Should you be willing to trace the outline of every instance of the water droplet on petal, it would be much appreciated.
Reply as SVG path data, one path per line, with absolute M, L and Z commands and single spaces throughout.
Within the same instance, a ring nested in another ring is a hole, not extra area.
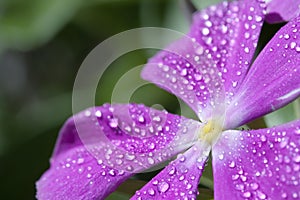
M 112 169 L 109 171 L 109 175 L 114 176 L 117 174 L 115 172 L 114 169 Z
M 267 198 L 266 194 L 262 193 L 264 192 L 258 191 L 257 192 L 257 196 L 261 199 L 266 199 Z
M 205 28 L 202 29 L 202 33 L 205 37 L 206 36 L 210 33 L 209 29 L 205 27 Z
M 256 183 L 251 183 L 250 186 L 252 190 L 254 190 L 258 189 L 259 185 Z
M 160 182 L 158 185 L 158 190 L 163 193 L 167 192 L 169 188 L 169 184 L 168 183 L 163 181 L 164 182 Z
M 229 165 L 230 168 L 234 168 L 235 166 L 235 162 L 233 160 Z
M 109 124 L 109 125 L 111 128 L 115 128 L 118 127 L 118 119 L 115 118 L 111 119 L 110 123 Z
M 152 196 L 155 195 L 155 190 L 151 188 L 148 189 L 148 194 Z
M 176 171 L 176 168 L 174 167 L 173 166 L 169 172 L 169 175 L 174 175 Z
M 243 197 L 248 198 L 251 196 L 251 193 L 248 191 L 243 193 Z
M 103 117 L 102 116 L 102 114 L 100 110 L 98 110 L 95 112 L 95 116 L 99 118 Z
M 149 157 L 148 158 L 148 163 L 151 165 L 153 165 L 155 162 L 153 158 Z
M 299 163 L 300 161 L 300 155 L 297 155 L 293 157 L 293 161 L 297 163 Z

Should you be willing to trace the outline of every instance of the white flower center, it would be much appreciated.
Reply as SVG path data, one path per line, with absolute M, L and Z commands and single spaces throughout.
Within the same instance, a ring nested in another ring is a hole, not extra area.
M 223 128 L 218 121 L 219 120 L 209 120 L 200 131 L 198 137 L 201 140 L 206 142 L 211 145 L 214 145 L 218 139 L 223 130 Z

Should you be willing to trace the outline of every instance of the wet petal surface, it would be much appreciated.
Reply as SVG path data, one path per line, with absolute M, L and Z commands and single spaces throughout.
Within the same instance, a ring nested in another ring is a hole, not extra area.
M 132 104 L 124 105 L 120 104 L 112 105 L 107 104 L 100 107 L 92 108 L 85 110 L 69 119 L 61 130 L 60 135 L 55 150 L 51 159 L 51 167 L 41 178 L 37 184 L 37 197 L 40 199 L 79 199 L 93 199 L 104 198 L 116 188 L 117 186 L 134 173 L 147 169 L 166 161 L 195 143 L 197 139 L 197 130 L 201 127 L 201 123 L 161 111 L 146 107 L 143 105 Z
M 266 21 L 270 23 L 276 23 L 286 21 L 288 21 L 292 19 L 300 14 L 300 1 L 298 0 L 285 0 L 284 3 L 282 1 L 278 0 L 271 0 L 267 1 L 267 12 Z
M 97 161 L 84 147 L 70 149 L 54 159 L 51 163 L 51 167 L 40 179 L 36 184 L 37 190 L 37 199 L 42 200 L 59 200 L 63 199 L 68 200 L 80 199 L 85 200 L 92 200 L 103 199 L 116 189 L 120 184 L 132 175 L 124 170 L 118 170 L 105 166 L 101 160 Z
M 300 25 L 299 27 L 300 17 L 298 17 L 290 22 L 277 32 L 270 42 L 266 46 L 255 61 L 252 66 L 236 97 L 227 109 L 228 116 L 226 117 L 227 128 L 236 127 L 277 109 L 285 105 L 299 97 L 300 93 Z
M 235 91 L 239 88 L 241 82 L 244 78 L 249 67 L 256 48 L 260 32 L 264 18 L 265 5 L 263 1 L 251 0 L 241 0 L 243 1 L 223 2 L 217 5 L 214 5 L 203 11 L 198 13 L 194 17 L 194 22 L 191 29 L 190 36 L 203 46 L 203 51 L 209 54 L 209 58 L 215 61 L 220 73 L 226 94 L 230 101 L 231 97 L 235 95 Z
M 264 17 L 263 13 L 264 5 L 261 1 L 239 1 L 237 2 L 224 2 L 215 6 L 212 6 L 196 14 L 190 31 L 187 36 L 174 43 L 151 59 L 144 69 L 142 73 L 143 78 L 150 81 L 171 92 L 185 101 L 197 114 L 202 121 L 208 120 L 212 115 L 224 113 L 223 105 L 225 101 L 225 94 L 228 102 L 229 102 L 243 79 L 253 56 Z
M 140 190 L 136 192 L 136 194 L 130 199 L 196 199 L 198 192 L 198 186 L 202 172 L 204 168 L 206 161 L 210 151 L 210 146 L 202 143 L 198 142 L 186 152 L 178 155 L 177 159 L 172 162 L 155 177 Z
M 107 104 L 101 107 L 84 111 L 76 116 L 75 121 L 79 122 L 76 127 L 83 144 L 92 144 L 87 146 L 88 150 L 93 154 L 95 158 L 100 159 L 108 166 L 111 167 L 137 173 L 142 171 L 169 159 L 178 153 L 192 146 L 197 140 L 198 131 L 202 125 L 196 121 L 162 111 L 157 110 L 140 105 L 133 104 L 125 105 L 117 104 L 112 106 Z M 85 122 L 81 123 L 83 119 Z
M 213 148 L 213 165 L 215 185 L 215 199 L 300 199 L 300 120 L 277 127 L 250 131 L 228 131 L 224 132 L 221 139 Z

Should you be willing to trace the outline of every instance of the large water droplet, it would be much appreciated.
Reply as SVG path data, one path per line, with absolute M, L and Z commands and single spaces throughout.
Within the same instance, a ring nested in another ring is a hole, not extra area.
M 163 181 L 164 182 L 160 182 L 158 185 L 158 190 L 163 193 L 167 192 L 169 188 L 169 184 L 168 183 Z
M 264 192 L 258 191 L 257 192 L 257 196 L 261 199 L 266 199 L 267 198 L 266 194 L 262 193 Z
M 254 190 L 258 189 L 259 185 L 256 183 L 251 183 L 250 186 L 252 190 Z
M 155 162 L 153 158 L 149 157 L 148 158 L 148 163 L 151 165 L 153 165 Z
M 251 196 L 251 193 L 248 191 L 243 193 L 243 197 L 248 198 Z
M 151 188 L 148 189 L 148 194 L 152 196 L 155 195 L 155 190 Z
M 95 112 L 95 116 L 99 118 L 103 117 L 102 116 L 102 114 L 100 110 L 98 110 Z

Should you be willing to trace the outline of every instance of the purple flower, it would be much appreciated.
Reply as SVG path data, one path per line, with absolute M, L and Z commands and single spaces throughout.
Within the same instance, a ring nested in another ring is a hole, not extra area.
M 272 128 L 244 131 L 232 129 L 279 108 L 299 97 L 300 89 L 300 17 L 294 18 L 277 33 L 251 65 L 261 27 L 266 15 L 263 1 L 246 1 L 223 2 L 195 14 L 193 23 L 187 36 L 177 41 L 151 59 L 142 72 L 142 77 L 169 91 L 182 99 L 195 111 L 201 122 L 143 106 L 134 104 L 120 105 L 106 105 L 85 110 L 69 119 L 62 128 L 51 161 L 51 167 L 37 183 L 37 199 L 103 199 L 117 188 L 117 186 L 134 174 L 153 167 L 178 156 L 155 177 L 132 197 L 132 199 L 195 199 L 198 192 L 197 187 L 209 153 L 212 149 L 213 163 L 215 199 L 300 199 L 300 120 Z

